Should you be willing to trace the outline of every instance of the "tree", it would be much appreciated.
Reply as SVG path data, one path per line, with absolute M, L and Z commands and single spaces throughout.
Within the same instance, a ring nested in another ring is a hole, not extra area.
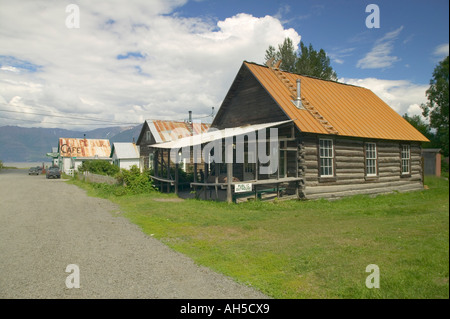
M 278 46 L 278 51 L 272 45 L 266 50 L 265 61 L 266 62 L 272 58 L 275 60 L 282 60 L 280 68 L 285 71 L 304 75 L 313 76 L 321 79 L 337 81 L 337 75 L 330 64 L 330 60 L 323 49 L 316 51 L 310 43 L 308 47 L 301 42 L 300 43 L 300 49 L 298 53 L 296 52 L 292 41 L 290 38 L 286 38 L 282 44 Z
M 430 86 L 426 93 L 428 101 L 427 103 L 421 105 L 423 116 L 429 119 L 430 123 L 430 127 L 436 129 L 436 136 L 439 141 L 444 156 L 449 156 L 449 56 L 448 56 L 436 66 L 434 70 L 432 79 L 430 81 Z
M 425 142 L 421 145 L 425 148 L 437 148 L 439 145 L 438 141 L 436 141 L 436 137 L 435 133 L 433 133 L 430 127 L 419 115 L 409 116 L 405 113 L 402 117 L 406 120 L 421 133 L 427 138 L 431 141 L 429 142 Z
M 282 60 L 281 69 L 288 72 L 296 72 L 296 65 L 297 57 L 293 43 L 290 38 L 286 38 L 282 44 L 278 45 L 278 51 L 276 51 L 274 47 L 270 45 L 266 52 L 265 56 L 266 62 L 272 58 L 276 59 L 274 61 Z

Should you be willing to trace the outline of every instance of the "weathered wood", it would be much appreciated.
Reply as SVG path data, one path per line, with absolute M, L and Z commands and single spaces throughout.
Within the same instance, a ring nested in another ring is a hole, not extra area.
M 378 152 L 377 155 L 377 157 L 390 157 L 400 159 L 400 153 L 398 152 Z
M 233 164 L 231 163 L 227 163 L 227 201 L 228 203 L 232 203 L 232 190 Z
M 256 124 L 286 120 L 288 118 L 263 87 L 260 83 L 244 64 L 242 66 L 236 78 L 226 96 L 213 122 L 213 126 L 219 129 L 230 127 L 234 127 L 249 124 Z
M 396 163 L 400 163 L 400 158 L 398 157 L 379 157 L 378 160 L 379 163 Z M 397 164 L 399 165 L 401 164 Z
M 382 162 L 378 161 L 378 166 L 381 170 L 381 168 L 398 167 L 399 170 L 400 168 L 401 163 L 399 159 L 397 162 L 393 162 L 385 161 Z
M 353 174 L 364 175 L 365 173 L 365 172 L 364 168 L 336 168 L 336 176 L 339 177 L 340 177 L 345 174 Z
M 391 146 L 381 147 L 377 145 L 378 146 L 377 149 L 378 154 L 389 153 L 395 154 L 394 153 L 398 154 L 400 153 L 400 149 L 398 145 L 394 146 Z
M 178 189 L 179 179 L 179 175 L 178 173 L 179 165 L 177 161 L 175 168 L 175 186 L 174 184 L 175 190 L 175 194 L 178 195 Z
M 337 180 L 353 179 L 357 179 L 365 176 L 363 172 L 353 173 L 341 173 L 336 172 L 336 176 Z
M 316 169 L 317 171 L 318 167 L 318 161 L 316 160 L 312 160 L 306 161 L 305 159 L 304 163 L 304 167 L 305 165 L 308 169 L 309 170 Z
M 335 140 L 335 144 L 338 145 L 356 145 L 363 146 L 364 142 L 362 140 L 358 139 L 354 139 L 344 138 L 346 139 L 340 138 L 336 138 Z
M 342 169 L 352 169 L 359 168 L 364 170 L 365 166 L 365 165 L 364 161 L 352 162 L 348 161 L 348 162 L 341 161 L 337 161 L 336 164 L 336 168 L 337 170 Z
M 317 157 L 317 148 L 305 148 L 304 153 L 305 156 L 312 156 Z
M 355 150 L 341 149 L 337 149 L 336 147 L 335 152 L 336 159 L 338 157 L 350 157 L 355 158 L 364 159 L 364 152 L 361 150 Z
M 335 157 L 335 161 L 338 163 L 341 162 L 360 162 L 364 163 L 364 158 L 362 157 L 350 156 L 346 155 L 344 156 L 340 155 L 336 155 Z
M 307 199 L 330 198 L 338 198 L 347 196 L 360 195 L 374 195 L 379 194 L 390 193 L 396 191 L 402 192 L 418 190 L 424 189 L 421 183 L 412 183 L 414 184 L 409 183 L 409 184 L 402 186 L 397 186 L 385 187 L 373 189 L 355 190 L 339 191 L 331 193 L 321 193 L 311 194 L 307 193 Z
M 318 160 L 318 156 L 316 155 L 305 155 L 303 159 L 306 161 L 313 161 L 317 162 Z
M 373 190 L 380 189 L 393 189 L 391 190 L 398 189 L 407 188 L 411 185 L 411 181 L 401 180 L 402 181 L 394 182 L 368 183 L 359 184 L 359 185 L 354 184 L 340 185 L 326 186 L 306 187 L 306 195 L 319 194 L 326 194 L 333 193 L 333 194 L 341 192 L 349 192 L 362 193 L 365 191 L 369 192 Z

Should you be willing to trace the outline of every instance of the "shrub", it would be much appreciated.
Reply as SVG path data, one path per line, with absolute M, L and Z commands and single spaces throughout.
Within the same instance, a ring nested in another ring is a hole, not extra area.
M 134 194 L 150 192 L 155 190 L 153 183 L 149 175 L 149 171 L 145 171 L 141 173 L 138 167 L 135 165 L 128 170 L 123 169 L 117 174 L 117 178 L 120 183 L 122 183 L 124 188 L 126 189 L 127 193 L 132 193 Z
M 77 169 L 81 172 L 83 172 L 87 171 L 91 173 L 103 175 L 114 176 L 118 174 L 120 170 L 119 167 L 116 166 L 107 161 L 103 160 L 88 160 L 83 162 L 81 166 Z

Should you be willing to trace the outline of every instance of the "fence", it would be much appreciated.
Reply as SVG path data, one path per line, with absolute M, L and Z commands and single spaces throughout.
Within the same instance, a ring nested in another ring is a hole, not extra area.
M 86 172 L 78 174 L 78 179 L 86 181 L 96 183 L 105 183 L 110 185 L 119 184 L 119 183 L 116 178 L 104 175 L 94 174 L 89 172 Z

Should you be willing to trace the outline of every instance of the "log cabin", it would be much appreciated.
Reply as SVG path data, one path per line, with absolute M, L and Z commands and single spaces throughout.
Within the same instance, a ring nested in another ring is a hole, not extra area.
M 429 140 L 425 137 L 369 89 L 352 85 L 286 72 L 279 69 L 280 63 L 271 61 L 264 65 L 244 61 L 238 72 L 210 127 L 223 133 L 218 137 L 224 140 L 230 137 L 230 130 L 234 130 L 233 148 L 236 149 L 238 135 L 247 134 L 251 131 L 277 129 L 278 148 L 277 171 L 262 175 L 258 169 L 260 161 L 249 141 L 244 142 L 245 158 L 243 163 L 238 163 L 236 153 L 231 156 L 235 162 L 220 166 L 217 161 L 208 172 L 215 178 L 194 182 L 190 186 L 203 190 L 204 198 L 208 200 L 207 189 L 215 188 L 215 198 L 220 199 L 220 190 L 226 190 L 226 196 L 221 198 L 230 202 L 239 199 L 260 198 L 273 193 L 275 198 L 284 199 L 294 198 L 300 199 L 335 198 L 359 194 L 376 194 L 397 191 L 423 190 L 423 170 L 421 160 L 421 143 Z M 162 143 L 158 147 L 164 149 L 187 146 L 191 147 L 196 143 L 182 138 L 176 143 Z M 237 193 L 243 182 L 250 186 L 249 192 Z M 213 139 L 207 135 L 200 143 L 204 146 Z

